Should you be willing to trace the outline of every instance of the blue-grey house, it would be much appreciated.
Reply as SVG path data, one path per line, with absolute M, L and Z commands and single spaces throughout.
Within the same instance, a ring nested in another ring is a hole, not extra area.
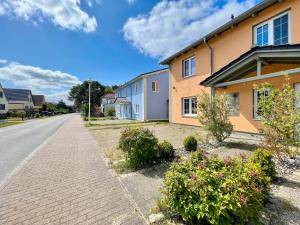
M 169 90 L 169 69 L 163 69 L 142 74 L 133 79 L 121 86 L 116 90 L 116 95 L 117 97 L 115 103 L 116 114 L 117 118 L 121 119 L 144 120 L 168 120 L 169 112 L 168 114 Z

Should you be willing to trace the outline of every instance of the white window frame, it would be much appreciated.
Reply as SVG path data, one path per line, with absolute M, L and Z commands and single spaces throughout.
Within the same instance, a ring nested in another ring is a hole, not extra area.
M 258 93 L 260 93 L 256 90 L 253 90 L 254 99 L 253 100 L 253 119 L 256 120 L 260 120 L 260 118 L 258 114 Z M 269 94 L 270 96 L 271 89 L 267 89 L 269 88 L 265 89 L 265 92 L 266 90 Z
M 186 78 L 192 76 L 196 74 L 196 61 L 195 56 L 193 56 L 187 59 L 183 60 L 182 64 L 183 72 L 182 70 L 183 74 L 183 78 Z M 187 75 L 185 73 L 185 66 L 187 61 L 188 63 L 189 71 Z M 192 60 L 194 60 L 195 66 L 194 73 L 192 73 Z
M 138 83 L 135 83 L 135 94 L 138 94 Z
M 193 96 L 191 97 L 186 97 L 182 98 L 182 114 L 183 116 L 192 117 L 196 117 L 197 115 L 197 113 L 193 114 L 195 113 L 192 113 L 192 100 L 195 99 L 196 99 L 196 104 L 197 102 L 197 97 Z M 185 106 L 184 102 L 187 98 L 189 101 L 189 109 L 188 111 L 190 112 L 186 113 L 185 112 Z M 196 107 L 197 108 L 197 104 Z M 197 111 L 197 109 L 195 110 Z
M 254 34 L 253 40 L 255 45 L 257 45 L 257 30 L 258 28 L 267 24 L 268 24 L 268 45 L 274 45 L 274 20 L 275 20 L 283 16 L 288 15 L 288 43 L 286 44 L 290 44 L 291 42 L 291 15 L 290 11 L 288 11 L 283 13 L 282 13 L 277 16 L 276 16 L 272 18 L 267 21 L 261 23 L 255 26 L 254 25 L 253 32 L 253 36 Z
M 159 92 L 159 82 L 157 81 L 152 81 L 151 86 L 152 92 Z M 153 83 L 154 85 L 154 90 L 153 87 Z
M 135 104 L 135 114 L 139 114 L 140 113 L 140 109 L 139 104 Z

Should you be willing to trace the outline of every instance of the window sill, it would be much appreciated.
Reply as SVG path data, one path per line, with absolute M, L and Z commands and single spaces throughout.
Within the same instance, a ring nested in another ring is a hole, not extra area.
M 197 118 L 197 115 L 182 115 L 183 118 Z
M 192 77 L 197 76 L 197 74 L 192 74 L 194 75 L 186 76 L 187 77 L 182 76 L 182 77 L 184 80 Z

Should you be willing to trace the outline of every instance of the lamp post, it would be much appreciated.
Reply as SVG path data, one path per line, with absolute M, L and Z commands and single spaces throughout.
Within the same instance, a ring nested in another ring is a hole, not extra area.
M 91 108 L 91 85 L 92 81 L 90 77 L 88 81 L 87 80 L 89 87 L 89 98 L 88 113 L 88 119 L 90 125 Z

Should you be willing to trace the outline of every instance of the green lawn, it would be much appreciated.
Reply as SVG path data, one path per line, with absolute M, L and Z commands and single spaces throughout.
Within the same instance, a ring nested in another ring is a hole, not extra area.
M 0 123 L 0 128 L 1 128 L 14 125 L 20 124 L 24 122 L 25 121 L 20 120 L 16 120 L 12 119 L 13 120 L 8 120 L 8 122 L 6 123 Z

